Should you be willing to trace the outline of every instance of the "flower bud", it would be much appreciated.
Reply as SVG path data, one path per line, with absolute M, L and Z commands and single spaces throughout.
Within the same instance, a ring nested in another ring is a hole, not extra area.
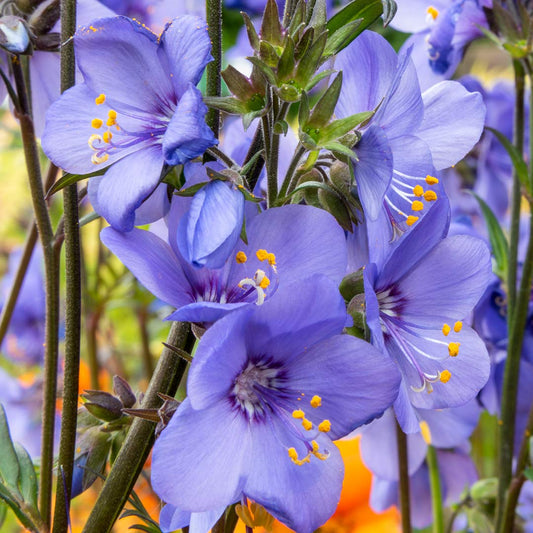
M 15 16 L 6 15 L 0 18 L 0 46 L 4 49 L 14 54 L 23 54 L 29 50 L 30 46 L 30 37 L 24 20 Z
M 121 401 L 114 396 L 106 392 L 101 391 L 87 390 L 80 396 L 85 400 L 84 407 L 94 416 L 105 421 L 112 421 L 122 417 L 122 410 L 123 406 Z
M 59 0 L 46 0 L 39 5 L 29 18 L 28 23 L 33 33 L 38 36 L 50 32 L 59 19 L 60 15 L 60 4 Z
M 115 375 L 113 378 L 113 390 L 115 394 L 120 400 L 123 406 L 123 407 L 130 408 L 136 403 L 136 397 L 132 390 L 130 386 L 124 379 L 119 376 Z

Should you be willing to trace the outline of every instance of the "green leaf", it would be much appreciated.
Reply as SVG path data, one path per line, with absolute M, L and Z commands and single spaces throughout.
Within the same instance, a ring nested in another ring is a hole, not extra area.
M 271 68 L 258 58 L 253 56 L 245 58 L 249 61 L 255 66 L 256 66 L 261 73 L 267 81 L 269 83 L 273 86 L 277 86 L 276 78 Z
M 327 32 L 322 32 L 309 48 L 298 64 L 296 72 L 295 79 L 304 87 L 314 75 L 320 63 L 327 39 Z
M 23 446 L 18 443 L 15 443 L 15 451 L 17 455 L 20 468 L 20 490 L 24 501 L 29 505 L 38 513 L 38 504 L 37 500 L 38 492 L 38 483 L 34 465 L 30 456 Z
M 307 50 L 311 45 L 313 41 L 314 37 L 314 29 L 311 27 L 307 28 L 295 46 L 294 57 L 297 62 L 303 57 Z
M 81 227 L 86 225 L 95 220 L 99 219 L 100 215 L 94 211 L 92 211 L 79 219 L 79 226 Z
M 528 168 L 519 150 L 511 143 L 507 137 L 497 130 L 487 126 L 486 129 L 493 133 L 498 139 L 508 153 L 512 161 L 513 166 L 515 169 L 518 177 L 521 184 L 530 195 L 532 193 L 529 181 Z
M 316 104 L 307 123 L 301 127 L 309 126 L 315 128 L 321 128 L 327 124 L 332 118 L 340 93 L 342 86 L 342 82 L 343 76 L 340 71 Z
M 524 474 L 527 479 L 531 481 L 533 481 L 533 468 L 527 468 L 524 470 Z
M 305 91 L 309 91 L 313 88 L 323 79 L 335 73 L 336 71 L 332 69 L 328 69 L 322 71 L 318 73 L 309 81 L 305 87 Z
M 338 139 L 356 128 L 361 123 L 366 121 L 374 115 L 374 111 L 369 111 L 355 114 L 344 118 L 333 121 L 321 130 L 320 141 L 326 143 Z
M 503 279 L 507 278 L 508 263 L 509 245 L 501 227 L 496 217 L 486 202 L 475 193 L 471 192 L 478 202 L 483 213 L 489 234 L 489 239 L 491 244 L 492 250 L 496 265 L 495 269 L 495 273 Z
M 357 28 L 357 35 L 354 35 L 352 41 L 360 33 L 378 19 L 383 12 L 383 5 L 381 0 L 354 0 L 333 16 L 328 22 L 326 27 L 332 35 L 351 22 L 357 19 L 362 19 L 361 25 Z
M 265 62 L 269 67 L 276 68 L 278 64 L 280 58 L 275 47 L 271 44 L 265 40 L 261 40 L 260 43 L 260 52 L 259 52 L 261 60 Z
M 260 41 L 259 37 L 251 20 L 245 12 L 241 12 L 242 17 L 243 17 L 247 32 L 249 41 L 255 52 L 259 51 Z
M 189 197 L 194 196 L 198 190 L 199 190 L 209 183 L 209 181 L 205 182 L 199 183 L 185 189 L 182 189 L 178 191 L 175 191 L 174 194 L 180 196 Z
M 222 97 L 207 97 L 207 96 L 202 99 L 206 105 L 212 108 L 224 111 L 230 114 L 237 114 L 239 115 L 245 113 L 247 110 L 245 103 L 241 101 L 236 98 L 230 96 Z
M 0 482 L 0 499 L 6 503 L 11 509 L 15 514 L 20 523 L 30 531 L 35 533 L 39 533 L 38 529 L 32 521 L 30 517 L 23 512 L 20 507 L 16 500 L 10 491 Z
M 355 37 L 361 33 L 358 29 L 363 19 L 357 19 L 348 23 L 348 24 L 332 34 L 330 38 L 328 38 L 324 52 L 323 57 L 328 58 L 336 54 L 342 50 L 355 39 Z
M 273 45 L 282 45 L 282 30 L 279 18 L 279 13 L 276 0 L 268 0 L 264 10 L 261 28 L 261 38 Z
M 0 403 L 0 474 L 5 484 L 10 490 L 14 492 L 15 496 L 21 497 L 20 493 L 18 489 L 18 484 L 20 476 L 20 468 L 16 452 L 10 435 L 9 428 L 4 408 Z
M 327 149 L 335 153 L 335 152 L 343 155 L 347 157 L 352 160 L 357 160 L 357 157 L 354 151 L 351 149 L 338 142 L 332 141 L 323 145 L 323 148 Z
M 86 174 L 74 174 L 66 173 L 58 180 L 51 187 L 46 194 L 46 198 L 48 198 L 69 185 L 73 185 L 79 181 L 93 177 L 102 175 L 107 171 L 107 167 L 98 170 L 92 173 Z
M 243 74 L 231 65 L 229 65 L 220 73 L 225 82 L 230 92 L 242 101 L 246 101 L 252 97 L 255 93 L 254 89 L 251 85 L 250 80 Z
M 286 40 L 285 47 L 279 61 L 277 69 L 278 81 L 281 82 L 288 80 L 291 76 L 293 72 L 295 65 L 294 52 L 295 46 L 294 41 L 290 36 Z
M 298 121 L 301 126 L 307 123 L 310 115 L 309 100 L 306 92 L 304 91 L 301 96 L 301 99 L 298 112 Z
M 327 19 L 327 8 L 325 0 L 316 0 L 313 9 L 309 25 L 314 28 L 318 31 L 322 31 L 326 25 Z

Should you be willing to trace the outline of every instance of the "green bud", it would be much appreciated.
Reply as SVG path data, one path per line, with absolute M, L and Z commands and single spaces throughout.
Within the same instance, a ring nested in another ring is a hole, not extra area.
M 281 85 L 276 91 L 276 92 L 281 99 L 286 102 L 295 102 L 299 100 L 301 95 L 301 92 L 299 88 L 292 84 L 286 83 Z
M 473 484 L 470 490 L 470 495 L 473 500 L 486 502 L 488 500 L 492 501 L 496 499 L 497 495 L 498 487 L 498 478 L 493 478 L 481 479 Z
M 354 296 L 364 293 L 363 269 L 362 268 L 345 276 L 341 282 L 339 287 L 339 291 L 346 301 L 350 301 Z
M 352 221 L 348 210 L 344 202 L 340 196 L 332 190 L 318 189 L 318 198 L 323 208 L 332 214 L 343 229 L 350 232 L 352 231 Z
M 351 171 L 348 165 L 338 160 L 333 162 L 330 168 L 329 176 L 332 183 L 335 187 L 345 195 L 349 195 L 352 187 L 352 176 Z

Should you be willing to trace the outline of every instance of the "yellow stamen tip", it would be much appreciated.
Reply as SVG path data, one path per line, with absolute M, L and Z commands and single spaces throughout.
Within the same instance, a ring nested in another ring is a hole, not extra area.
M 275 254 L 271 253 L 268 253 L 267 255 L 267 259 L 269 263 L 271 266 L 275 266 L 276 264 L 276 258 Z
M 423 210 L 423 204 L 421 201 L 415 200 L 414 202 L 413 200 L 411 207 L 413 211 L 419 211 Z
M 298 460 L 298 455 L 296 449 L 293 447 L 292 447 L 288 449 L 288 454 L 291 459 L 291 460 L 295 461 Z
M 270 284 L 270 279 L 266 276 L 264 276 L 259 284 L 259 285 L 262 289 L 266 289 Z
M 426 183 L 429 185 L 434 185 L 439 183 L 438 177 L 437 179 L 436 177 L 429 175 L 427 175 L 425 179 Z
M 419 219 L 419 217 L 411 215 L 409 217 L 408 215 L 406 222 L 407 226 L 411 226 L 416 223 Z
M 458 355 L 460 343 L 450 342 L 448 345 L 448 350 L 449 354 L 451 357 L 455 357 Z
M 331 429 L 331 423 L 329 420 L 325 419 L 318 425 L 318 430 L 321 432 L 329 432 Z
M 431 432 L 429 427 L 426 421 L 422 421 L 421 420 L 420 425 L 421 434 L 426 444 L 431 445 Z
M 238 264 L 242 264 L 246 262 L 247 261 L 247 257 L 245 253 L 243 251 L 239 251 L 236 255 L 236 261 Z
M 296 419 L 302 419 L 305 417 L 305 413 L 300 409 L 296 409 L 298 410 L 294 410 L 292 414 L 292 417 Z
M 447 383 L 451 377 L 451 372 L 445 369 L 440 373 L 440 377 L 439 378 L 442 383 Z
M 112 133 L 108 131 L 107 131 L 103 133 L 103 138 L 104 142 L 109 143 L 111 141 L 112 137 Z
M 91 122 L 91 126 L 95 129 L 99 129 L 103 124 L 103 120 L 102 120 L 98 118 L 94 118 Z
M 427 9 L 427 12 L 432 18 L 434 20 L 438 17 L 439 13 L 439 11 L 435 8 L 433 6 L 429 6 Z
M 421 197 L 424 193 L 423 187 L 420 185 L 416 185 L 413 190 L 414 195 L 418 197 Z
M 258 251 L 257 249 L 256 255 L 259 261 L 263 261 L 267 259 L 268 257 L 268 253 L 267 251 L 263 249 L 259 249 Z
M 461 321 L 456 321 L 454 325 L 454 328 L 453 328 L 456 333 L 459 333 L 462 329 L 463 325 Z
M 448 324 L 444 324 L 442 328 L 442 333 L 446 336 L 450 333 L 451 329 L 451 328 Z
M 307 431 L 311 430 L 313 426 L 312 422 L 305 418 L 303 418 L 302 421 L 302 425 L 306 431 Z
M 314 408 L 320 407 L 322 403 L 322 399 L 320 396 L 316 395 L 314 395 L 310 401 L 311 406 Z
M 111 109 L 108 113 L 108 117 L 111 119 L 116 119 L 117 117 L 117 113 L 116 111 Z
M 105 94 L 100 94 L 99 96 L 95 98 L 95 103 L 98 105 L 100 105 L 104 103 L 106 99 L 106 98 Z
M 428 190 L 423 195 L 425 200 L 429 202 L 437 200 L 437 194 L 432 190 Z

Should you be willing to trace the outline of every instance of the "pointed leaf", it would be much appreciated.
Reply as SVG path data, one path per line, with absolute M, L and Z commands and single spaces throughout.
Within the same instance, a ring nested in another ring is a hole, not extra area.
M 16 442 L 14 446 L 17 455 L 20 468 L 20 490 L 24 501 L 37 512 L 38 506 L 37 500 L 38 490 L 38 483 L 34 465 L 30 456 L 23 446 Z
M 351 43 L 362 31 L 358 31 L 363 19 L 356 19 L 332 34 L 330 38 L 328 38 L 323 56 L 324 59 L 328 58 L 338 53 Z
M 314 29 L 311 27 L 305 31 L 300 39 L 295 46 L 294 57 L 297 62 L 303 57 L 312 43 L 314 38 Z
M 315 73 L 320 63 L 327 39 L 327 32 L 322 32 L 317 38 L 303 57 L 298 64 L 295 79 L 301 83 L 301 85 L 306 85 Z
M 306 92 L 304 91 L 301 95 L 301 101 L 300 101 L 298 121 L 301 126 L 307 123 L 309 119 L 310 112 L 309 105 L 309 100 Z
M 237 114 L 239 115 L 244 113 L 247 111 L 246 106 L 244 103 L 236 98 L 230 96 L 222 97 L 209 97 L 205 96 L 203 100 L 206 105 L 212 108 L 224 111 L 230 114 Z
M 338 142 L 331 141 L 323 145 L 323 148 L 327 149 L 335 153 L 336 152 L 345 156 L 352 160 L 357 160 L 357 157 L 354 151 Z
M 339 138 L 356 128 L 357 126 L 371 118 L 375 111 L 364 112 L 359 113 L 340 119 L 333 121 L 321 130 L 320 139 L 321 142 L 328 142 Z
M 249 17 L 245 12 L 241 12 L 242 17 L 243 17 L 247 32 L 249 41 L 253 49 L 257 52 L 259 51 L 260 41 L 259 37 L 252 22 Z
M 308 126 L 317 128 L 321 128 L 327 124 L 332 118 L 340 93 L 342 86 L 343 75 L 341 71 L 338 74 L 319 100 L 315 106 L 307 124 L 304 126 Z
M 383 6 L 381 0 L 354 0 L 334 15 L 328 22 L 326 26 L 331 35 L 338 31 L 347 24 L 357 19 L 362 19 L 362 23 L 358 31 L 361 32 L 369 26 L 379 18 L 383 12 Z
M 486 222 L 493 255 L 496 263 L 496 271 L 495 273 L 505 280 L 507 277 L 508 262 L 509 246 L 504 233 L 496 217 L 486 202 L 475 193 L 471 192 L 471 194 L 475 197 L 479 204 Z
M 305 91 L 310 91 L 312 89 L 321 81 L 325 78 L 335 73 L 336 71 L 332 69 L 328 69 L 322 71 L 317 74 L 309 81 L 305 87 Z
M 279 60 L 277 71 L 279 81 L 284 81 L 290 79 L 293 72 L 295 66 L 294 51 L 295 47 L 293 39 L 289 36 L 286 41 L 285 47 L 283 52 Z
M 315 28 L 319 32 L 323 30 L 326 24 L 327 20 L 327 8 L 325 0 L 316 0 L 313 9 L 309 25 Z
M 0 403 L 0 475 L 7 487 L 17 496 L 21 496 L 18 489 L 18 485 L 20 474 L 20 470 L 17 456 L 10 434 L 7 419 L 4 408 Z
M 293 37 L 294 37 L 301 27 L 305 27 L 305 15 L 306 5 L 304 0 L 299 0 L 289 25 L 288 30 L 288 34 Z
M 66 173 L 58 180 L 51 187 L 46 194 L 46 198 L 48 198 L 69 185 L 73 185 L 79 181 L 89 178 L 102 175 L 107 171 L 107 168 L 104 168 L 89 174 L 74 174 Z
M 11 509 L 15 514 L 20 523 L 30 531 L 35 533 L 39 533 L 39 529 L 34 525 L 30 517 L 25 514 L 21 509 L 15 498 L 8 488 L 0 482 L 0 500 L 4 501 Z
M 282 30 L 279 18 L 279 13 L 276 0 L 268 0 L 264 10 L 261 28 L 261 39 L 267 41 L 272 44 L 277 45 L 282 44 Z
M 194 196 L 198 190 L 199 190 L 209 183 L 210 182 L 203 182 L 194 185 L 185 189 L 182 189 L 174 192 L 175 195 L 180 196 L 189 197 Z
M 270 43 L 264 40 L 260 40 L 260 48 L 259 55 L 261 59 L 264 63 L 270 67 L 275 68 L 278 66 L 279 58 L 276 48 Z
M 229 65 L 220 73 L 231 93 L 237 97 L 240 101 L 245 101 L 252 97 L 255 93 L 255 91 L 252 87 L 249 79 L 243 74 L 231 65 Z
M 258 58 L 252 56 L 245 58 L 249 61 L 255 66 L 256 66 L 261 73 L 264 77 L 271 85 L 276 86 L 277 84 L 275 76 L 271 68 Z

